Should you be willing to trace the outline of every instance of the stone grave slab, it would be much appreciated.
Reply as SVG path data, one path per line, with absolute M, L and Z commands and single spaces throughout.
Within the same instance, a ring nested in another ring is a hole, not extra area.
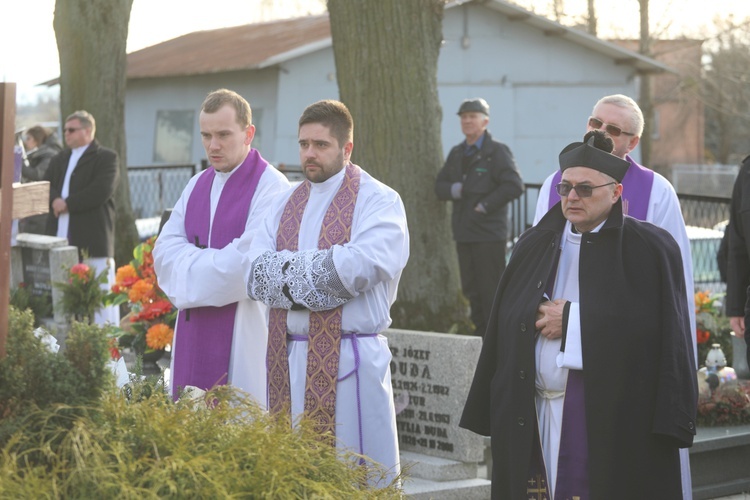
M 481 462 L 484 457 L 484 438 L 458 426 L 483 342 L 480 337 L 390 329 L 385 332 L 393 356 L 391 367 L 392 382 L 397 409 L 397 421 L 400 449 L 465 462 Z
M 479 476 L 479 463 L 485 459 L 485 438 L 458 427 L 482 345 L 482 339 L 478 337 L 429 332 L 389 329 L 384 334 L 388 339 L 392 355 L 391 372 L 397 416 L 397 424 L 402 466 L 407 471 L 403 489 L 409 498 L 435 500 L 489 498 L 491 482 Z

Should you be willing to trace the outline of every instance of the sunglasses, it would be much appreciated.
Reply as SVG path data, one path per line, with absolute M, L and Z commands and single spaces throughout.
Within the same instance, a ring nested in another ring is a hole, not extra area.
M 82 127 L 75 128 L 71 127 L 67 127 L 69 128 L 64 128 L 64 133 L 73 133 L 77 131 L 82 129 Z
M 588 121 L 589 127 L 599 130 L 604 126 L 605 130 L 610 136 L 614 137 L 618 137 L 622 134 L 629 136 L 635 136 L 635 134 L 623 131 L 622 129 L 614 125 L 606 124 L 599 119 L 594 117 L 590 117 Z
M 587 198 L 592 196 L 594 189 L 618 183 L 612 182 L 596 186 L 591 186 L 587 184 L 581 184 L 574 186 L 568 183 L 561 183 L 556 184 L 556 190 L 558 194 L 562 197 L 567 197 L 573 189 L 577 193 L 578 197 L 583 198 Z

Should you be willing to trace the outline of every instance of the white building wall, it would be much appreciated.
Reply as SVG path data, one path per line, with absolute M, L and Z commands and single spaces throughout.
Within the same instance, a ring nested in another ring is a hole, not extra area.
M 154 156 L 154 145 L 157 111 L 162 110 L 194 110 L 194 133 L 191 150 L 191 163 L 198 164 L 206 157 L 200 138 L 199 117 L 201 104 L 209 92 L 221 88 L 227 88 L 237 92 L 248 100 L 254 113 L 253 120 L 257 130 L 253 146 L 259 149 L 264 157 L 274 155 L 273 131 L 276 127 L 277 103 L 276 67 L 263 70 L 250 72 L 237 72 L 186 77 L 132 80 L 128 81 L 125 123 L 127 143 L 127 157 L 129 166 L 155 165 Z
M 596 101 L 606 94 L 623 93 L 637 99 L 638 80 L 633 68 L 558 36 L 548 35 L 520 20 L 512 21 L 496 11 L 481 5 L 469 4 L 446 10 L 443 25 L 444 42 L 438 64 L 438 91 L 443 112 L 441 140 L 444 154 L 463 139 L 456 112 L 463 98 L 484 97 L 491 106 L 490 130 L 495 138 L 508 145 L 513 152 L 525 182 L 538 184 L 557 167 L 558 152 L 569 143 L 582 138 L 588 117 Z M 299 116 L 307 105 L 320 99 L 339 98 L 332 47 L 328 47 L 284 62 L 279 67 L 262 70 L 181 78 L 138 80 L 129 82 L 126 106 L 126 128 L 128 144 L 128 164 L 133 165 L 153 165 L 154 132 L 156 109 L 196 109 L 195 138 L 192 151 L 194 162 L 198 164 L 204 155 L 200 140 L 197 119 L 200 103 L 210 90 L 225 87 L 238 91 L 248 99 L 254 109 L 263 110 L 256 123 L 260 136 L 254 144 L 272 164 L 298 166 L 297 125 Z
M 545 34 L 521 21 L 512 21 L 496 11 L 477 5 L 466 5 L 446 10 L 443 26 L 444 42 L 438 64 L 439 95 L 443 107 L 442 136 L 444 153 L 463 140 L 456 112 L 463 98 L 482 97 L 488 101 L 491 115 L 489 129 L 493 136 L 511 148 L 525 182 L 540 183 L 556 168 L 559 151 L 566 145 L 582 138 L 590 112 L 598 99 L 608 94 L 623 93 L 637 99 L 638 81 L 631 66 L 615 64 L 614 60 L 558 36 Z
M 299 118 L 306 107 L 319 100 L 326 99 L 339 99 L 339 93 L 336 78 L 333 49 L 329 47 L 283 63 L 279 72 L 278 85 L 278 94 L 280 98 L 278 104 L 278 119 L 275 132 L 275 158 L 276 164 L 282 164 L 299 167 L 298 126 Z

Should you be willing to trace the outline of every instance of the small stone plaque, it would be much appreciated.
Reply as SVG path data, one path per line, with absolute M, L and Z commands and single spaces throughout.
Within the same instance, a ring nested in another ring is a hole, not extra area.
M 483 340 L 477 337 L 438 333 L 390 329 L 385 332 L 392 355 L 391 372 L 396 410 L 400 449 L 463 462 L 481 462 L 484 458 L 484 438 L 458 426 L 475 370 Z
M 54 287 L 52 283 L 65 281 L 70 267 L 78 262 L 78 248 L 68 245 L 67 239 L 35 234 L 21 233 L 16 237 L 16 244 L 11 250 L 11 287 L 17 287 L 23 282 L 36 295 L 46 295 L 51 297 L 54 321 L 59 325 L 67 325 L 67 319 L 62 309 L 62 291 Z M 62 333 L 58 340 L 63 345 Z
M 49 258 L 49 250 L 26 247 L 21 249 L 23 280 L 25 284 L 33 295 L 49 297 L 51 301 L 52 294 L 51 273 Z

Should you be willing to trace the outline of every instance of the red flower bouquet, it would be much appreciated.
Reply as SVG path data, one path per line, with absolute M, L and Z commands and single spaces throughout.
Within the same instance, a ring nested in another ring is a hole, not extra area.
M 79 321 L 93 322 L 95 312 L 102 307 L 104 298 L 106 294 L 100 285 L 107 282 L 107 273 L 106 269 L 97 276 L 94 269 L 84 263 L 79 263 L 72 266 L 69 270 L 67 282 L 53 283 L 62 293 L 62 307 L 65 314 Z
M 107 304 L 117 305 L 127 303 L 131 311 L 121 321 L 122 332 L 118 338 L 118 347 L 132 347 L 136 354 L 162 350 L 170 346 L 172 342 L 177 310 L 159 287 L 153 267 L 152 251 L 156 237 L 152 237 L 135 247 L 133 252 L 134 258 L 131 263 L 117 269 L 115 284 L 106 299 Z

